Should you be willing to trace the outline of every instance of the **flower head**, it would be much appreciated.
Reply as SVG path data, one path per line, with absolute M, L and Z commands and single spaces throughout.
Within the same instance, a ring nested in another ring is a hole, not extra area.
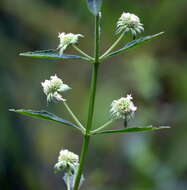
M 79 34 L 67 33 L 69 34 L 63 33 L 59 33 L 58 38 L 60 39 L 60 43 L 57 49 L 59 49 L 60 56 L 61 55 L 62 55 L 65 49 L 71 44 L 76 44 L 78 42 L 78 38 L 80 37 L 84 37 L 83 35 Z
M 134 113 L 137 109 L 137 108 L 132 101 L 132 99 L 133 99 L 131 95 L 127 95 L 127 97 L 121 97 L 120 99 L 116 100 L 115 100 L 112 102 L 110 111 L 113 117 L 118 119 L 122 118 L 123 119 L 130 119 L 134 114 Z
M 74 153 L 69 151 L 70 150 L 64 149 L 66 150 L 61 150 L 59 154 L 58 161 L 55 165 L 56 172 L 57 171 L 61 171 L 65 169 L 66 170 L 70 169 L 70 171 L 75 171 L 79 161 L 79 156 L 75 154 Z
M 43 90 L 47 97 L 47 102 L 56 101 L 65 101 L 65 99 L 63 99 L 60 93 L 60 92 L 64 92 L 71 89 L 68 85 L 64 84 L 62 80 L 61 79 L 56 76 L 58 75 L 55 75 L 50 77 L 50 80 L 46 80 L 43 82 L 41 84 L 43 88 Z
M 79 160 L 79 156 L 75 154 L 74 153 L 69 151 L 66 149 L 65 150 L 61 150 L 58 158 L 59 163 L 60 161 L 73 162 L 71 163 L 75 162 L 78 162 Z
M 144 29 L 143 25 L 140 21 L 139 17 L 134 14 L 128 13 L 126 13 L 124 12 L 119 19 L 117 23 L 117 33 L 126 32 L 131 31 L 132 35 L 135 36 L 136 36 L 137 33 L 140 33 L 144 31 Z

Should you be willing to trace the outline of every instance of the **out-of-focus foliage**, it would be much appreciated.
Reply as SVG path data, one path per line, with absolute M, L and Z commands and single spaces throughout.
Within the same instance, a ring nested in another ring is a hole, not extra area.
M 103 0 L 102 17 L 102 50 L 106 49 L 115 39 L 115 23 L 123 11 L 135 13 L 140 17 L 145 29 L 144 36 L 164 31 L 166 32 L 162 37 L 135 49 L 120 55 L 113 56 L 101 65 L 99 80 L 97 100 L 97 107 L 95 115 L 95 126 L 102 124 L 110 117 L 108 112 L 111 101 L 127 93 L 132 93 L 138 109 L 133 125 L 169 125 L 173 128 L 165 131 L 135 134 L 122 134 L 98 136 L 93 138 L 86 165 L 85 174 L 87 180 L 83 188 L 91 190 L 151 190 L 185 190 L 187 186 L 187 153 L 186 149 L 187 139 L 187 61 L 187 34 L 186 13 L 187 1 L 155 0 L 117 0 L 114 4 L 114 0 Z M 17 56 L 20 52 L 44 49 L 55 49 L 58 45 L 58 32 L 82 33 L 85 37 L 81 42 L 80 47 L 88 53 L 93 54 L 93 16 L 89 13 L 85 0 L 0 0 L 0 79 L 1 83 L 0 94 L 0 189 L 7 190 L 36 190 L 65 189 L 61 176 L 53 174 L 53 166 L 56 161 L 60 148 L 67 148 L 78 154 L 80 152 L 81 140 L 79 134 L 69 128 L 60 128 L 57 124 L 31 119 L 8 112 L 8 108 L 44 109 L 71 120 L 62 105 L 56 104 L 46 105 L 45 96 L 42 92 L 40 82 L 55 73 L 71 86 L 73 90 L 65 96 L 72 108 L 85 123 L 88 99 L 88 90 L 90 78 L 90 66 L 84 61 L 70 60 L 41 60 Z M 119 48 L 131 39 L 128 34 Z M 112 127 L 120 128 L 123 124 L 119 122 Z M 68 49 L 68 53 L 75 53 L 72 49 Z

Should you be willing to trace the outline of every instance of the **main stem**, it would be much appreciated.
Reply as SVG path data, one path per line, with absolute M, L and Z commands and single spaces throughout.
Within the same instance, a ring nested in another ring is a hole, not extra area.
M 86 155 L 86 154 L 88 150 L 90 140 L 90 136 L 89 133 L 92 127 L 93 118 L 95 101 L 96 91 L 98 74 L 99 62 L 99 53 L 100 35 L 100 25 L 100 20 L 99 13 L 95 18 L 95 62 L 93 63 L 92 70 L 92 75 L 91 84 L 90 95 L 89 106 L 87 123 L 86 130 L 86 134 L 84 135 L 84 139 L 82 147 L 80 159 L 80 163 L 77 174 L 74 186 L 74 190 L 78 190 L 84 166 Z

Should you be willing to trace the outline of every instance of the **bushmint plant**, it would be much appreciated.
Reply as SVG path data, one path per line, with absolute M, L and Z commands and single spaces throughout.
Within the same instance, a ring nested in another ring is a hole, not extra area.
M 111 104 L 110 110 L 111 118 L 103 125 L 92 131 L 95 100 L 99 67 L 102 61 L 113 56 L 124 52 L 132 48 L 143 44 L 144 42 L 152 40 L 162 35 L 164 32 L 136 39 L 138 32 L 139 34 L 144 31 L 144 27 L 139 17 L 134 14 L 123 12 L 117 23 L 116 35 L 119 35 L 116 41 L 111 45 L 111 47 L 102 54 L 100 54 L 100 40 L 101 28 L 100 24 L 101 20 L 101 10 L 102 0 L 87 0 L 89 10 L 93 15 L 95 19 L 95 30 L 94 37 L 95 41 L 94 56 L 87 55 L 87 54 L 77 46 L 79 39 L 85 37 L 81 34 L 63 33 L 59 33 L 59 44 L 57 49 L 21 53 L 20 55 L 36 58 L 63 59 L 81 59 L 88 62 L 92 68 L 92 76 L 90 88 L 88 115 L 86 124 L 83 124 L 76 116 L 68 105 L 68 101 L 62 97 L 64 92 L 72 89 L 66 84 L 56 75 L 49 77 L 51 78 L 41 83 L 44 92 L 47 98 L 47 103 L 58 102 L 62 102 L 65 107 L 72 118 L 73 122 L 68 121 L 54 114 L 47 111 L 38 111 L 26 109 L 9 109 L 11 111 L 30 116 L 56 122 L 65 126 L 73 127 L 81 133 L 83 140 L 82 150 L 79 156 L 68 150 L 61 150 L 57 162 L 54 167 L 55 172 L 64 172 L 64 180 L 68 190 L 78 190 L 83 182 L 84 180 L 83 171 L 87 153 L 89 148 L 90 139 L 96 135 L 122 133 L 149 131 L 170 128 L 166 126 L 158 127 L 149 126 L 137 127 L 128 126 L 129 121 L 133 118 L 137 109 L 133 102 L 133 98 L 130 94 L 125 97 L 122 97 L 117 100 L 114 100 Z M 125 45 L 120 49 L 113 51 L 117 45 L 128 32 L 131 34 L 133 40 Z M 106 128 L 119 119 L 123 121 L 123 125 L 121 129 L 106 130 Z M 64 53 L 69 45 L 72 47 L 78 52 L 78 55 L 72 55 Z

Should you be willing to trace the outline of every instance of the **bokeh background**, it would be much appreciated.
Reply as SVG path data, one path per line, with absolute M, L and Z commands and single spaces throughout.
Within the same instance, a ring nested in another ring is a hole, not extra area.
M 135 13 L 140 17 L 145 27 L 145 32 L 143 36 L 165 31 L 165 35 L 142 46 L 120 55 L 110 58 L 101 65 L 99 79 L 95 118 L 95 127 L 104 123 L 110 117 L 109 112 L 111 101 L 125 95 L 127 93 L 132 93 L 135 103 L 139 107 L 136 116 L 130 125 L 171 125 L 171 130 L 133 134 L 122 134 L 99 136 L 92 139 L 84 173 L 86 180 L 82 189 L 99 190 L 187 190 L 187 79 L 187 27 L 186 16 L 187 0 L 115 0 L 104 0 L 102 12 L 102 48 L 103 52 L 116 38 L 115 25 L 117 20 L 123 11 Z M 57 160 L 58 153 L 61 148 L 67 148 L 79 155 L 82 142 L 79 134 L 73 129 L 45 121 L 37 120 L 9 112 L 7 108 L 18 108 L 45 109 L 67 119 L 71 119 L 61 104 L 51 104 L 47 106 L 45 96 L 42 91 L 40 82 L 48 78 L 55 73 L 74 89 L 65 96 L 71 106 L 84 123 L 87 115 L 88 96 L 90 77 L 90 65 L 81 61 L 62 60 L 58 61 L 27 58 L 18 56 L 19 52 L 56 48 L 58 44 L 57 32 L 70 32 L 83 34 L 85 38 L 80 40 L 79 46 L 89 54 L 93 54 L 93 16 L 88 12 L 85 0 L 0 0 L 0 7 L 0 142 L 0 190 L 38 190 L 65 189 L 61 174 L 55 175 L 53 171 L 53 166 Z M 130 36 L 127 35 L 119 46 L 120 47 L 130 40 Z M 123 127 L 121 120 L 111 127 L 118 128 Z M 67 52 L 74 52 L 70 47 Z

